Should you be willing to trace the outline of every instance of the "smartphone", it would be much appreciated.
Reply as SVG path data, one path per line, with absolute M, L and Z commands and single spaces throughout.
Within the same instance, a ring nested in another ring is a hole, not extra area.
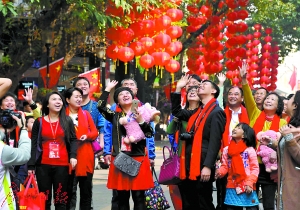
M 138 106 L 140 101 L 136 99 L 135 98 L 132 102 L 131 111 L 132 113 L 136 113 L 136 109 Z

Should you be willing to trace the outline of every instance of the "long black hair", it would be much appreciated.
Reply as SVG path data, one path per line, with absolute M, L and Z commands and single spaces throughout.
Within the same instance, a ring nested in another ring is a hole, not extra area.
M 251 147 L 256 148 L 256 137 L 255 132 L 248 124 L 244 123 L 238 123 L 236 126 L 236 127 L 241 126 L 241 127 L 244 132 L 244 136 L 243 140 L 248 147 Z
M 69 144 L 70 140 L 70 136 L 71 130 L 69 121 L 72 119 L 70 117 L 66 115 L 66 103 L 64 98 L 61 93 L 57 92 L 58 91 L 54 91 L 49 93 L 48 93 L 44 99 L 42 105 L 42 114 L 44 115 L 48 115 L 49 113 L 49 109 L 48 104 L 49 106 L 49 100 L 51 96 L 55 94 L 59 96 L 62 100 L 63 104 L 62 108 L 59 113 L 59 121 L 63 130 L 64 130 L 65 136 L 65 138 Z
M 300 125 L 300 90 L 298 90 L 295 95 L 294 98 L 293 104 L 297 107 L 294 109 L 294 113 L 293 116 L 292 116 L 289 124 L 293 125 L 295 127 L 299 127 Z

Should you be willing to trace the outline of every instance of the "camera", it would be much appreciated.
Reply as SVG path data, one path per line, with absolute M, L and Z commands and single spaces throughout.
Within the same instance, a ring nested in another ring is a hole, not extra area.
M 15 116 L 21 119 L 21 117 L 20 113 L 14 111 L 9 109 L 4 110 L 0 111 L 0 125 L 2 125 L 2 127 L 7 128 L 12 128 L 12 127 L 17 125 L 16 119 L 15 121 L 12 116 L 14 115 Z
M 191 140 L 192 140 L 194 136 L 194 132 L 190 131 L 192 132 L 181 133 L 179 139 L 184 141 Z

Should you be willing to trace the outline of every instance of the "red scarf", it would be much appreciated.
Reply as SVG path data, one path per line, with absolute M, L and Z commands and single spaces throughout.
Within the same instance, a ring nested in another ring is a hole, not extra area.
M 266 115 L 264 111 L 261 111 L 261 112 L 257 119 L 256 120 L 255 124 L 253 125 L 253 129 L 254 129 L 256 136 L 261 130 L 262 132 L 266 119 Z M 269 129 L 270 130 L 274 130 L 272 131 L 278 132 L 279 130 L 280 122 L 280 118 L 279 116 L 275 114 L 272 121 L 271 126 Z
M 202 147 L 203 129 L 206 122 L 207 118 L 211 112 L 216 106 L 215 101 L 216 103 L 216 98 L 213 98 L 206 104 L 204 108 L 199 108 L 196 113 L 193 114 L 190 118 L 187 125 L 187 132 L 191 131 L 192 128 L 195 123 L 194 129 L 194 133 L 195 132 L 193 141 L 192 150 L 191 157 L 190 166 L 190 172 L 189 179 L 194 180 L 201 174 L 200 170 L 201 158 Z M 183 140 L 182 149 L 180 160 L 180 178 L 182 179 L 186 179 L 185 155 L 186 144 Z
M 228 106 L 224 109 L 224 111 L 226 115 L 226 123 L 225 128 L 222 139 L 221 152 L 227 145 L 228 147 L 229 141 L 229 132 L 230 126 L 232 115 L 232 110 L 230 110 Z M 241 113 L 238 115 L 239 119 L 239 123 L 244 123 L 249 124 L 249 120 L 246 108 L 245 107 L 241 105 Z
M 241 140 L 237 143 L 233 140 L 232 140 L 229 145 L 228 150 L 228 154 L 231 158 L 231 173 L 234 178 L 235 178 L 236 184 L 238 184 L 245 180 L 247 176 L 245 172 L 245 170 L 242 157 L 241 158 L 241 153 L 247 149 L 247 147 L 244 141 L 242 140 Z
M 78 141 L 77 159 L 77 163 L 75 172 L 76 176 L 87 176 L 87 172 L 92 173 L 93 173 L 94 162 L 89 162 L 90 159 L 93 159 L 94 154 L 92 149 L 91 140 L 93 140 L 97 138 L 98 134 L 97 128 L 93 122 L 91 117 L 88 117 L 88 113 L 80 108 L 79 107 L 78 114 L 78 126 L 75 126 L 76 136 L 78 140 L 83 135 L 87 135 L 87 140 L 83 142 L 79 140 Z M 67 115 L 69 115 L 69 107 L 67 107 L 66 110 Z

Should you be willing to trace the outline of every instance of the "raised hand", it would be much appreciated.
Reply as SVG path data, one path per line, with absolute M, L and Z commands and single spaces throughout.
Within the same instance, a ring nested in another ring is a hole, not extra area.
M 28 88 L 28 90 L 25 89 L 25 95 L 22 95 L 23 99 L 26 101 L 30 104 L 34 103 L 33 98 L 32 100 L 33 90 L 34 89 Z
M 226 75 L 224 73 L 220 73 L 216 75 L 219 81 L 219 86 L 222 87 L 226 79 Z
M 182 88 L 184 88 L 190 79 L 190 76 L 187 74 L 181 77 L 181 78 L 177 83 L 176 88 L 176 92 L 180 92 Z
M 240 72 L 240 76 L 242 79 L 242 84 L 247 84 L 247 78 L 246 80 L 247 73 L 248 65 L 244 60 L 242 63 L 242 67 L 239 67 Z
M 105 91 L 110 92 L 112 88 L 113 89 L 118 83 L 118 81 L 114 80 L 110 81 L 106 86 Z

